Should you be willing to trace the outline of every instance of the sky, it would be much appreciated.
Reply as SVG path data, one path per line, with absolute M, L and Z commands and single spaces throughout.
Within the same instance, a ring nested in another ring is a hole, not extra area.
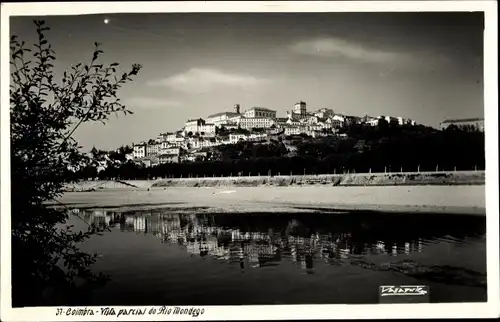
M 74 134 L 84 148 L 110 149 L 154 138 L 159 134 L 180 129 L 186 120 L 210 115 L 217 112 L 232 111 L 235 104 L 240 104 L 242 110 L 257 106 L 277 110 L 279 116 L 284 117 L 297 101 L 305 101 L 309 111 L 327 107 L 341 114 L 364 116 L 388 115 L 413 119 L 418 123 L 436 127 L 445 119 L 484 117 L 483 88 L 483 13 L 464 12 L 428 13 L 186 13 L 120 14 L 34 17 L 11 17 L 10 32 L 29 43 L 36 39 L 34 19 L 43 19 L 51 29 L 46 35 L 57 54 L 56 74 L 61 77 L 64 69 L 79 62 L 88 62 L 92 55 L 94 41 L 101 43 L 103 51 L 102 63 L 118 62 L 126 69 L 136 62 L 144 66 L 133 82 L 123 87 L 118 94 L 122 101 L 135 114 L 112 116 L 106 125 L 95 123 L 82 125 Z

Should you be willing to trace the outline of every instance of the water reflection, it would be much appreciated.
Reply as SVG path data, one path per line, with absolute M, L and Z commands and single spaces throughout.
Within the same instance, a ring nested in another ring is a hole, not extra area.
M 101 228 L 109 228 L 125 232 L 132 232 L 155 235 L 164 243 L 175 244 L 193 256 L 210 257 L 233 263 L 237 263 L 242 270 L 275 266 L 282 262 L 289 262 L 311 275 L 320 262 L 330 265 L 358 264 L 368 266 L 362 259 L 369 257 L 386 257 L 404 260 L 413 254 L 424 252 L 425 246 L 445 240 L 457 245 L 465 242 L 469 238 L 483 238 L 485 233 L 485 225 L 484 218 L 464 216 L 449 216 L 441 215 L 432 217 L 407 215 L 340 214 L 336 215 L 306 214 L 279 214 L 223 215 L 166 213 L 161 210 L 133 212 L 83 211 L 84 220 Z

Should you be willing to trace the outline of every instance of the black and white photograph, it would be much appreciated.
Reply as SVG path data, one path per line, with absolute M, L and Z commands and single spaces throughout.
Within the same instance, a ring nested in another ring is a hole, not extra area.
M 285 2 L 261 3 L 261 10 L 233 1 L 213 7 L 209 1 L 196 5 L 185 2 L 176 7 L 160 2 L 89 5 L 89 11 L 75 12 L 72 5 L 86 9 L 86 2 L 53 4 L 69 11 L 15 14 L 14 5 L 2 17 L 2 223 L 2 320 L 133 319 L 217 319 L 212 310 L 233 306 L 266 320 L 262 305 L 277 310 L 272 319 L 307 310 L 306 306 L 327 305 L 315 316 L 334 318 L 337 304 L 362 313 L 365 307 L 408 305 L 403 315 L 430 314 L 422 305 L 451 304 L 442 317 L 468 305 L 478 305 L 477 314 L 499 314 L 498 303 L 498 136 L 496 1 L 477 1 L 452 12 L 454 1 L 443 1 L 440 10 L 400 10 L 391 10 L 391 0 L 373 10 L 335 10 L 335 0 L 324 5 L 330 10 L 296 10 Z M 46 316 L 24 316 L 11 313 L 43 308 Z

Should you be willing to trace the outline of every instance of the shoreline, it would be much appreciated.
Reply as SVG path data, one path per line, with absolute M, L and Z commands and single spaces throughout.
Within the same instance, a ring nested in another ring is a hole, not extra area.
M 311 213 L 380 212 L 422 214 L 450 214 L 486 216 L 485 185 L 455 186 L 397 186 L 337 187 L 315 186 L 291 187 L 212 187 L 170 187 L 128 190 L 118 189 L 105 189 L 92 192 L 66 192 L 59 201 L 69 208 L 120 212 L 131 211 L 148 211 L 158 209 L 175 212 L 219 213 Z M 61 205 L 51 204 L 56 207 Z
M 268 176 L 204 177 L 162 179 L 150 180 L 107 180 L 85 181 L 66 185 L 65 191 L 88 191 L 118 189 L 127 190 L 172 187 L 264 187 L 268 186 L 279 187 L 330 186 L 355 187 L 376 186 L 446 186 L 479 185 L 485 185 L 485 171 L 458 171 L 456 172 L 418 172 L 396 173 L 376 173 L 342 174 Z

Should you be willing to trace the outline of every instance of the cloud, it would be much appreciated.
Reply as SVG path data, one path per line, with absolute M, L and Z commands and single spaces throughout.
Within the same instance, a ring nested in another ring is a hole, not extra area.
M 170 107 L 176 107 L 180 105 L 179 101 L 172 100 L 160 98 L 148 97 L 134 97 L 126 101 L 127 105 L 138 108 L 145 109 L 165 108 Z
M 291 45 L 290 48 L 293 52 L 304 55 L 308 55 L 329 58 L 334 58 L 341 57 L 363 62 L 374 63 L 392 63 L 404 60 L 405 61 L 411 58 L 408 54 L 369 48 L 360 44 L 338 38 L 318 38 L 310 40 L 301 41 Z
M 266 80 L 248 75 L 229 73 L 215 69 L 205 68 L 192 68 L 182 73 L 165 78 L 148 82 L 148 85 L 153 86 L 167 87 L 174 90 L 186 92 L 204 92 L 225 87 L 238 87 L 245 88 L 259 85 L 267 81 Z

